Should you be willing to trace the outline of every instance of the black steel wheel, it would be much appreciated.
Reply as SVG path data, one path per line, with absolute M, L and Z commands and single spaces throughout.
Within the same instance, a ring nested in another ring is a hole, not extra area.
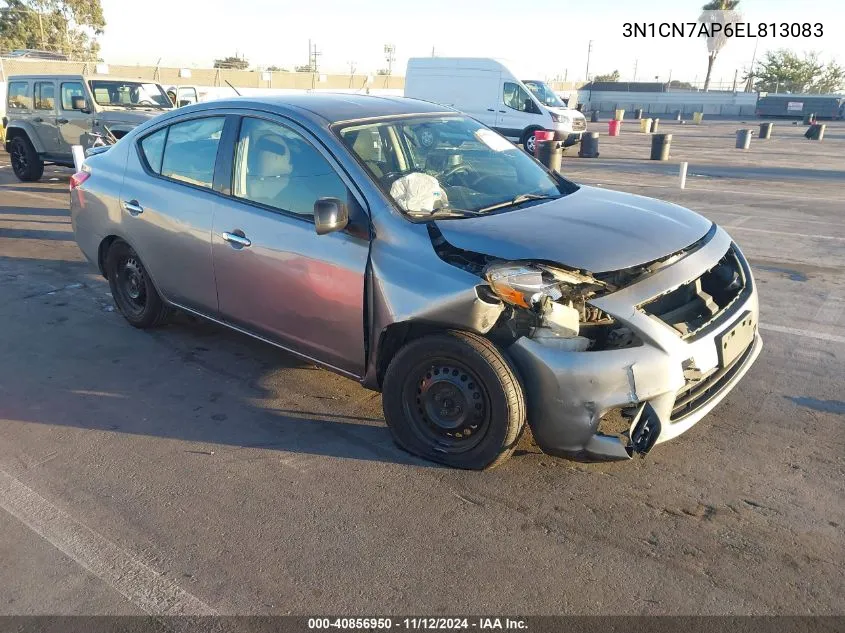
M 522 388 L 508 359 L 486 338 L 466 332 L 450 331 L 424 337 L 413 341 L 400 350 L 389 365 L 383 385 L 383 403 L 386 420 L 395 440 L 402 448 L 427 459 L 460 468 L 475 469 L 489 468 L 504 462 L 512 451 L 524 426 L 525 408 Z
M 167 309 L 157 292 L 148 274 L 136 252 L 125 242 L 118 240 L 109 247 L 106 259 L 106 271 L 114 301 L 123 316 L 134 326 L 140 328 L 156 327 L 166 319 Z
M 13 171 L 18 179 L 25 182 L 33 182 L 39 180 L 43 174 L 44 164 L 38 155 L 28 138 L 24 136 L 17 136 L 10 141 L 9 148 L 10 157 Z

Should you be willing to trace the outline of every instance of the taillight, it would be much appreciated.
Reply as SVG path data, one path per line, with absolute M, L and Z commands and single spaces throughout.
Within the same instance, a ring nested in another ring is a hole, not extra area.
M 90 173 L 81 171 L 72 175 L 69 182 L 69 187 L 71 191 L 75 189 L 84 183 L 91 175 Z

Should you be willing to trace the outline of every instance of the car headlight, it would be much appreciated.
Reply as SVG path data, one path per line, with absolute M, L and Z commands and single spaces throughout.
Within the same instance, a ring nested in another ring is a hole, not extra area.
M 570 123 L 571 121 L 569 116 L 555 113 L 551 113 L 552 121 L 560 123 Z
M 585 300 L 603 289 L 604 285 L 587 275 L 538 264 L 514 262 L 497 262 L 487 266 L 483 274 L 496 296 L 509 305 L 528 310 L 536 315 L 540 326 L 552 329 L 560 336 L 578 337 L 580 325 L 585 315 L 586 307 Z

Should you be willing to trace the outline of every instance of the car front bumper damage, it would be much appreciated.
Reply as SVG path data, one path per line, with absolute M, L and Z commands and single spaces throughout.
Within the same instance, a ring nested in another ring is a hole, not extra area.
M 509 353 L 520 372 L 526 391 L 529 423 L 536 441 L 544 452 L 555 455 L 602 460 L 630 459 L 634 454 L 646 454 L 653 446 L 682 434 L 709 413 L 738 383 L 762 351 L 762 341 L 758 332 L 758 300 L 749 266 L 726 232 L 719 228 L 713 239 L 700 249 L 632 285 L 590 302 L 634 330 L 643 344 L 633 347 L 600 351 L 569 352 L 550 347 L 535 339 L 523 337 L 510 346 Z M 641 308 L 645 303 L 701 276 L 716 265 L 729 249 L 733 248 L 744 274 L 744 287 L 735 300 L 693 335 L 682 336 L 676 329 Z M 618 432 L 609 433 L 607 428 L 615 428 Z M 615 416 L 616 424 L 609 424 Z

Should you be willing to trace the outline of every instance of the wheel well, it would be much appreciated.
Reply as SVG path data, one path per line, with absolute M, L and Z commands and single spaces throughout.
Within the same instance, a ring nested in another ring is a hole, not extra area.
M 25 137 L 29 141 L 28 136 L 26 131 L 20 128 L 12 128 L 6 130 L 6 134 L 5 141 L 6 149 L 8 152 L 8 146 L 11 141 L 15 138 L 20 137 Z
M 523 141 L 527 139 L 529 135 L 539 130 L 545 129 L 541 126 L 535 125 L 531 125 L 533 126 L 526 127 L 523 131 L 521 138 Z
M 385 375 L 390 363 L 400 349 L 410 342 L 427 335 L 456 328 L 434 323 L 401 322 L 392 324 L 383 331 L 379 339 L 376 366 L 376 376 L 379 389 L 381 388 Z
M 105 263 L 108 251 L 111 246 L 116 240 L 121 239 L 117 236 L 111 235 L 103 239 L 100 244 L 98 250 L 98 267 L 103 277 L 107 279 L 107 273 Z

